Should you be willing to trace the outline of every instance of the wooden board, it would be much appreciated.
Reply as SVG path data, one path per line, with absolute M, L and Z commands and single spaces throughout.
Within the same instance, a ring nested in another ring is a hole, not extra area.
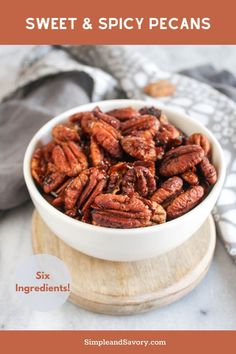
M 169 304 L 179 299 L 191 291 L 202 279 L 209 268 L 214 251 L 216 238 L 215 233 L 215 225 L 211 215 L 198 231 L 187 241 L 183 245 L 164 255 L 143 261 L 133 262 L 115 262 L 105 261 L 88 256 L 77 251 L 68 246 L 52 233 L 44 223 L 37 212 L 35 211 L 33 215 L 32 226 L 32 233 L 33 249 L 35 253 L 45 253 L 55 255 L 61 259 L 67 264 L 72 276 L 72 291 L 69 299 L 74 303 L 88 310 L 100 313 L 118 315 L 140 313 Z

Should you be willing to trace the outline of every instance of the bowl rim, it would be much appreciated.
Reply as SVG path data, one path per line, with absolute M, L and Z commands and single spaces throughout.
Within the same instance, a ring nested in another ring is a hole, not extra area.
M 197 212 L 199 208 L 203 208 L 214 192 L 219 194 L 222 188 L 225 179 L 226 171 L 225 161 L 223 151 L 219 143 L 212 133 L 201 123 L 184 112 L 159 102 L 158 103 L 141 100 L 129 99 L 114 99 L 112 100 L 104 100 L 96 102 L 92 102 L 74 107 L 52 118 L 35 133 L 31 139 L 26 149 L 24 157 L 23 166 L 24 179 L 30 194 L 32 194 L 36 201 L 42 208 L 46 209 L 56 217 L 60 218 L 67 224 L 78 227 L 82 230 L 83 229 L 94 231 L 107 234 L 116 233 L 121 235 L 127 232 L 135 234 L 144 234 L 148 227 L 124 229 L 104 227 L 83 222 L 72 218 L 63 213 L 50 204 L 42 195 L 38 189 L 34 181 L 30 171 L 30 165 L 32 154 L 43 135 L 55 125 L 64 120 L 76 112 L 90 110 L 97 106 L 102 106 L 101 109 L 107 109 L 103 106 L 114 106 L 109 108 L 109 110 L 124 107 L 132 107 L 153 105 L 169 113 L 179 115 L 189 120 L 194 124 L 198 125 L 210 139 L 219 154 L 219 158 L 220 172 L 218 169 L 218 180 L 210 192 L 202 202 L 185 214 L 177 218 L 162 224 L 147 226 L 154 231 L 161 230 L 170 226 L 177 226 L 181 222 L 185 222 L 190 216 Z

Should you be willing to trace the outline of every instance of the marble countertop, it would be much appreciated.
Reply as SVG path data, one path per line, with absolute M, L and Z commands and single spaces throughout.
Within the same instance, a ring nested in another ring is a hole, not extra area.
M 14 273 L 18 264 L 28 256 L 32 255 L 31 236 L 31 217 L 33 210 L 33 203 L 29 202 L 19 207 L 2 214 L 0 220 L 0 323 L 0 329 L 42 329 L 46 330 L 55 329 L 179 329 L 236 329 L 236 266 L 226 253 L 220 241 L 217 241 L 215 255 L 208 274 L 196 289 L 179 301 L 166 307 L 143 314 L 128 316 L 109 316 L 92 313 L 75 306 L 68 302 L 58 309 L 51 312 L 34 312 L 16 302 L 14 296 Z M 185 67 L 183 60 L 194 65 L 209 62 L 214 63 L 218 68 L 222 68 L 222 54 L 228 53 L 225 65 L 228 69 L 235 70 L 236 47 L 224 46 L 193 46 L 183 47 L 169 46 L 149 47 L 137 46 L 136 49 L 144 52 L 158 63 L 161 68 L 169 70 L 172 64 L 172 70 L 177 70 Z M 5 64 L 5 69 L 14 64 L 9 59 L 17 51 L 19 60 L 31 47 L 5 46 L 0 48 L 0 62 Z M 7 70 L 0 69 L 0 82 L 4 82 Z

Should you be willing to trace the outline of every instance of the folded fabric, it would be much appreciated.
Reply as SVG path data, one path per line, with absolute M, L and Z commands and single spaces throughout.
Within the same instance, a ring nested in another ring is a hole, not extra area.
M 0 209 L 4 210 L 20 204 L 28 198 L 22 175 L 22 162 L 25 149 L 34 132 L 49 119 L 58 113 L 72 107 L 89 101 L 122 97 L 141 99 L 146 100 L 148 104 L 167 104 L 177 109 L 185 111 L 200 121 L 210 129 L 220 141 L 225 153 L 227 164 L 227 178 L 226 183 L 214 213 L 218 230 L 229 253 L 236 259 L 236 171 L 235 153 L 236 149 L 236 106 L 234 102 L 226 97 L 227 95 L 236 101 L 235 88 L 235 78 L 228 72 L 218 73 L 210 66 L 184 71 L 185 74 L 210 84 L 225 94 L 225 96 L 205 84 L 182 75 L 168 73 L 161 70 L 153 63 L 126 47 L 110 46 L 74 46 L 58 47 L 43 46 L 34 48 L 23 64 L 17 80 L 14 92 L 9 92 L 0 106 L 0 194 Z M 153 99 L 143 93 L 143 88 L 148 82 L 166 78 L 176 85 L 177 89 L 174 96 L 157 99 Z

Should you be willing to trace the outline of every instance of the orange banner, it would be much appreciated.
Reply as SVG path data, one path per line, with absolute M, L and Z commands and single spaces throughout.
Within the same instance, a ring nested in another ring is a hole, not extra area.
M 71 352 L 76 353 L 135 353 L 190 354 L 209 353 L 220 354 L 225 353 L 229 354 L 235 352 L 235 344 L 236 332 L 222 331 L 217 332 L 211 331 L 109 331 L 0 331 L 1 351 L 4 353 L 25 353 L 23 354 L 52 353 L 63 354 Z
M 222 2 L 200 0 L 196 1 L 183 0 L 158 2 L 154 0 L 148 0 L 144 2 L 121 0 L 115 2 L 106 0 L 80 2 L 75 0 L 67 0 L 66 2 L 42 0 L 38 2 L 30 0 L 22 0 L 14 3 L 6 1 L 0 12 L 0 44 L 123 44 L 236 44 L 235 25 L 235 2 L 231 0 L 226 0 Z

